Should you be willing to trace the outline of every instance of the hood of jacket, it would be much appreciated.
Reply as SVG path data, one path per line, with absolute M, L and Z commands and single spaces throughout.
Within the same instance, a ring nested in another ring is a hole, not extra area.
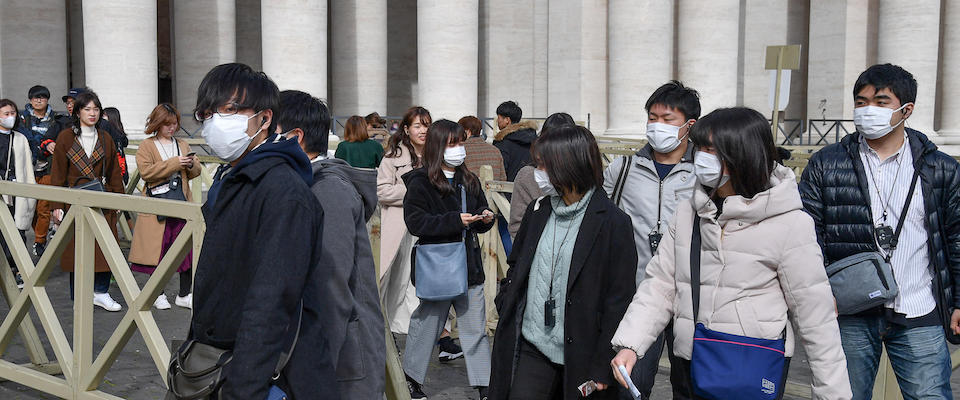
M 309 186 L 312 186 L 313 180 L 313 172 L 311 168 L 310 161 L 299 145 L 295 140 L 288 140 L 284 139 L 278 135 L 274 134 L 267 137 L 265 141 L 247 154 L 233 169 L 231 174 L 239 174 L 244 172 L 244 169 L 248 169 L 258 161 L 270 158 L 280 158 L 294 169 L 305 183 Z M 254 173 L 250 175 L 257 174 L 257 171 L 247 171 Z
M 22 119 L 37 118 L 33 114 L 33 109 L 31 103 L 27 102 L 21 112 Z M 39 119 L 44 122 L 52 119 L 55 117 L 54 112 L 51 105 L 48 104 L 44 118 Z
M 723 212 L 718 219 L 718 224 L 723 225 L 725 221 L 736 220 L 748 223 L 756 223 L 772 217 L 803 209 L 795 173 L 789 168 L 778 164 L 770 176 L 770 188 L 749 199 L 738 195 L 726 197 L 723 204 Z M 717 207 L 709 197 L 709 193 L 705 191 L 702 185 L 697 185 L 693 200 L 693 204 L 702 218 L 712 218 L 716 215 Z
M 538 127 L 537 121 L 522 121 L 520 122 L 511 124 L 501 130 L 495 135 L 494 140 L 497 141 L 505 140 L 508 136 L 512 138 L 511 140 L 525 143 L 530 143 L 537 138 L 536 134 Z M 521 137 L 515 137 L 516 135 L 510 135 L 516 132 L 521 132 L 525 130 L 530 130 L 531 132 L 520 135 Z M 531 137 L 532 135 L 532 139 L 528 139 Z
M 377 205 L 377 174 L 376 170 L 355 168 L 349 165 L 346 161 L 335 158 L 329 158 L 311 163 L 313 178 L 317 183 L 327 176 L 336 176 L 342 178 L 353 186 L 361 197 L 363 204 L 365 221 L 369 221 L 373 214 Z

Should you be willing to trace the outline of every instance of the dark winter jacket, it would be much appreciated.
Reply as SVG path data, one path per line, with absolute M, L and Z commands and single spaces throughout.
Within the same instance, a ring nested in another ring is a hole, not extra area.
M 484 284 L 484 273 L 481 258 L 481 253 L 476 234 L 489 231 L 493 225 L 493 220 L 488 224 L 478 221 L 471 224 L 464 239 L 461 218 L 461 195 L 459 189 L 449 195 L 444 195 L 430 182 L 425 168 L 419 168 L 402 175 L 407 190 L 403 203 L 404 219 L 409 232 L 418 238 L 418 244 L 452 243 L 465 240 L 467 248 L 468 283 L 470 286 Z M 482 192 L 472 194 L 469 188 L 466 192 L 466 212 L 477 215 L 488 209 L 488 205 Z M 454 178 L 454 188 L 465 180 L 463 176 L 459 170 Z M 412 278 L 415 283 L 415 274 L 411 272 Z
M 845 137 L 838 143 L 827 146 L 813 155 L 803 173 L 799 186 L 805 210 L 814 218 L 818 241 L 822 249 L 825 263 L 829 264 L 856 253 L 877 251 L 875 240 L 867 177 L 859 154 L 859 132 Z M 921 174 L 918 189 L 922 190 L 931 271 L 934 278 L 933 287 L 941 318 L 949 338 L 949 316 L 952 309 L 960 307 L 960 291 L 955 287 L 960 280 L 960 173 L 957 161 L 942 152 L 920 132 L 906 128 L 915 170 Z
M 301 304 L 303 309 L 297 345 L 281 377 L 280 386 L 295 399 L 337 399 L 336 380 L 332 360 L 322 327 L 329 313 L 322 293 L 305 290 L 305 284 L 328 274 L 321 262 L 323 210 L 309 188 L 313 181 L 309 161 L 295 141 L 271 141 L 249 153 L 212 185 L 218 194 L 203 206 L 206 230 L 194 286 L 194 308 L 191 323 L 191 338 L 220 348 L 233 349 L 233 359 L 223 368 L 225 382 L 221 390 L 221 399 L 266 399 L 274 370 L 294 331 Z
M 385 353 L 384 322 L 381 310 L 376 271 L 366 224 L 371 214 L 364 209 L 372 210 L 377 204 L 375 171 L 353 168 L 343 159 L 328 159 L 312 162 L 314 183 L 311 189 L 324 210 L 324 233 L 321 265 L 316 268 L 328 272 L 308 283 L 306 290 L 321 293 L 326 299 L 327 308 L 324 331 L 335 363 L 341 399 L 375 399 L 383 396 L 385 382 Z
M 32 106 L 28 103 L 24 108 L 21 114 L 22 133 L 24 133 L 30 145 L 34 160 L 38 160 L 42 155 L 40 144 L 46 136 L 51 136 L 55 142 L 57 134 L 68 126 L 61 126 L 62 117 L 58 119 L 51 106 L 48 105 L 46 113 L 43 118 L 36 117 L 33 113 Z M 45 163 L 49 161 L 49 153 L 43 160 Z
M 513 182 L 520 169 L 531 164 L 531 158 L 530 149 L 531 145 L 537 138 L 537 126 L 536 122 L 529 121 L 509 125 L 502 130 L 497 134 L 493 143 L 501 152 L 507 176 L 508 181 Z
M 636 247 L 630 218 L 610 201 L 602 191 L 596 190 L 590 200 L 578 232 L 572 255 L 567 285 L 566 303 L 563 309 L 565 342 L 564 355 L 563 400 L 581 399 L 577 387 L 589 380 L 610 385 L 607 390 L 593 393 L 590 399 L 616 399 L 618 394 L 609 363 L 615 355 L 611 340 L 635 292 L 635 275 L 637 267 Z M 489 399 L 508 400 L 514 378 L 530 271 L 540 238 L 552 212 L 550 198 L 543 198 L 528 207 L 514 242 L 514 250 L 508 258 L 509 269 L 496 299 L 497 310 L 500 317 L 496 331 L 493 349 Z

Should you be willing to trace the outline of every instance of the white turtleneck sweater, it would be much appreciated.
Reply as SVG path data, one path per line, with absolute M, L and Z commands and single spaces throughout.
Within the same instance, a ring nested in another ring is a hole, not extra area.
M 95 127 L 81 126 L 80 142 L 85 152 L 87 157 L 91 157 L 96 145 L 97 139 L 97 131 Z

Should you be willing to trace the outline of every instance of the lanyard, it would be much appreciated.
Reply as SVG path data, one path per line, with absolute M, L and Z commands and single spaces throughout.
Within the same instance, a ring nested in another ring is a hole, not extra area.
M 872 159 L 868 153 L 867 158 L 867 164 L 870 174 L 870 179 L 873 181 L 876 192 L 882 208 L 882 222 L 885 222 L 888 215 L 888 207 L 894 191 L 896 189 L 896 185 L 902 165 L 902 158 L 903 152 L 901 151 L 897 156 L 897 169 L 886 200 L 885 202 L 881 192 L 879 182 L 874 174 Z
M 554 221 L 553 238 L 551 243 L 553 247 L 552 250 L 551 261 L 551 272 L 549 290 L 549 299 L 552 301 L 554 297 L 553 294 L 553 286 L 555 278 L 556 267 L 561 257 L 560 250 L 567 240 L 573 225 L 573 219 L 571 219 L 567 226 L 558 248 L 556 237 L 559 216 L 554 213 Z

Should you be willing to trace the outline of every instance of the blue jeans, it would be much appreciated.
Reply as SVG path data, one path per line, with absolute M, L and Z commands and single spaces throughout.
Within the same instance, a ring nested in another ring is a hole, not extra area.
M 842 316 L 838 318 L 843 350 L 846 357 L 849 377 L 854 400 L 871 398 L 883 345 L 885 347 L 898 381 L 904 399 L 953 399 L 950 386 L 951 366 L 950 356 L 942 327 L 938 325 L 909 328 L 889 323 L 881 316 L 860 317 L 856 316 Z
M 94 293 L 100 294 L 108 292 L 112 276 L 112 272 L 94 272 Z M 74 272 L 69 273 L 70 291 L 70 297 L 72 301 L 74 298 Z

